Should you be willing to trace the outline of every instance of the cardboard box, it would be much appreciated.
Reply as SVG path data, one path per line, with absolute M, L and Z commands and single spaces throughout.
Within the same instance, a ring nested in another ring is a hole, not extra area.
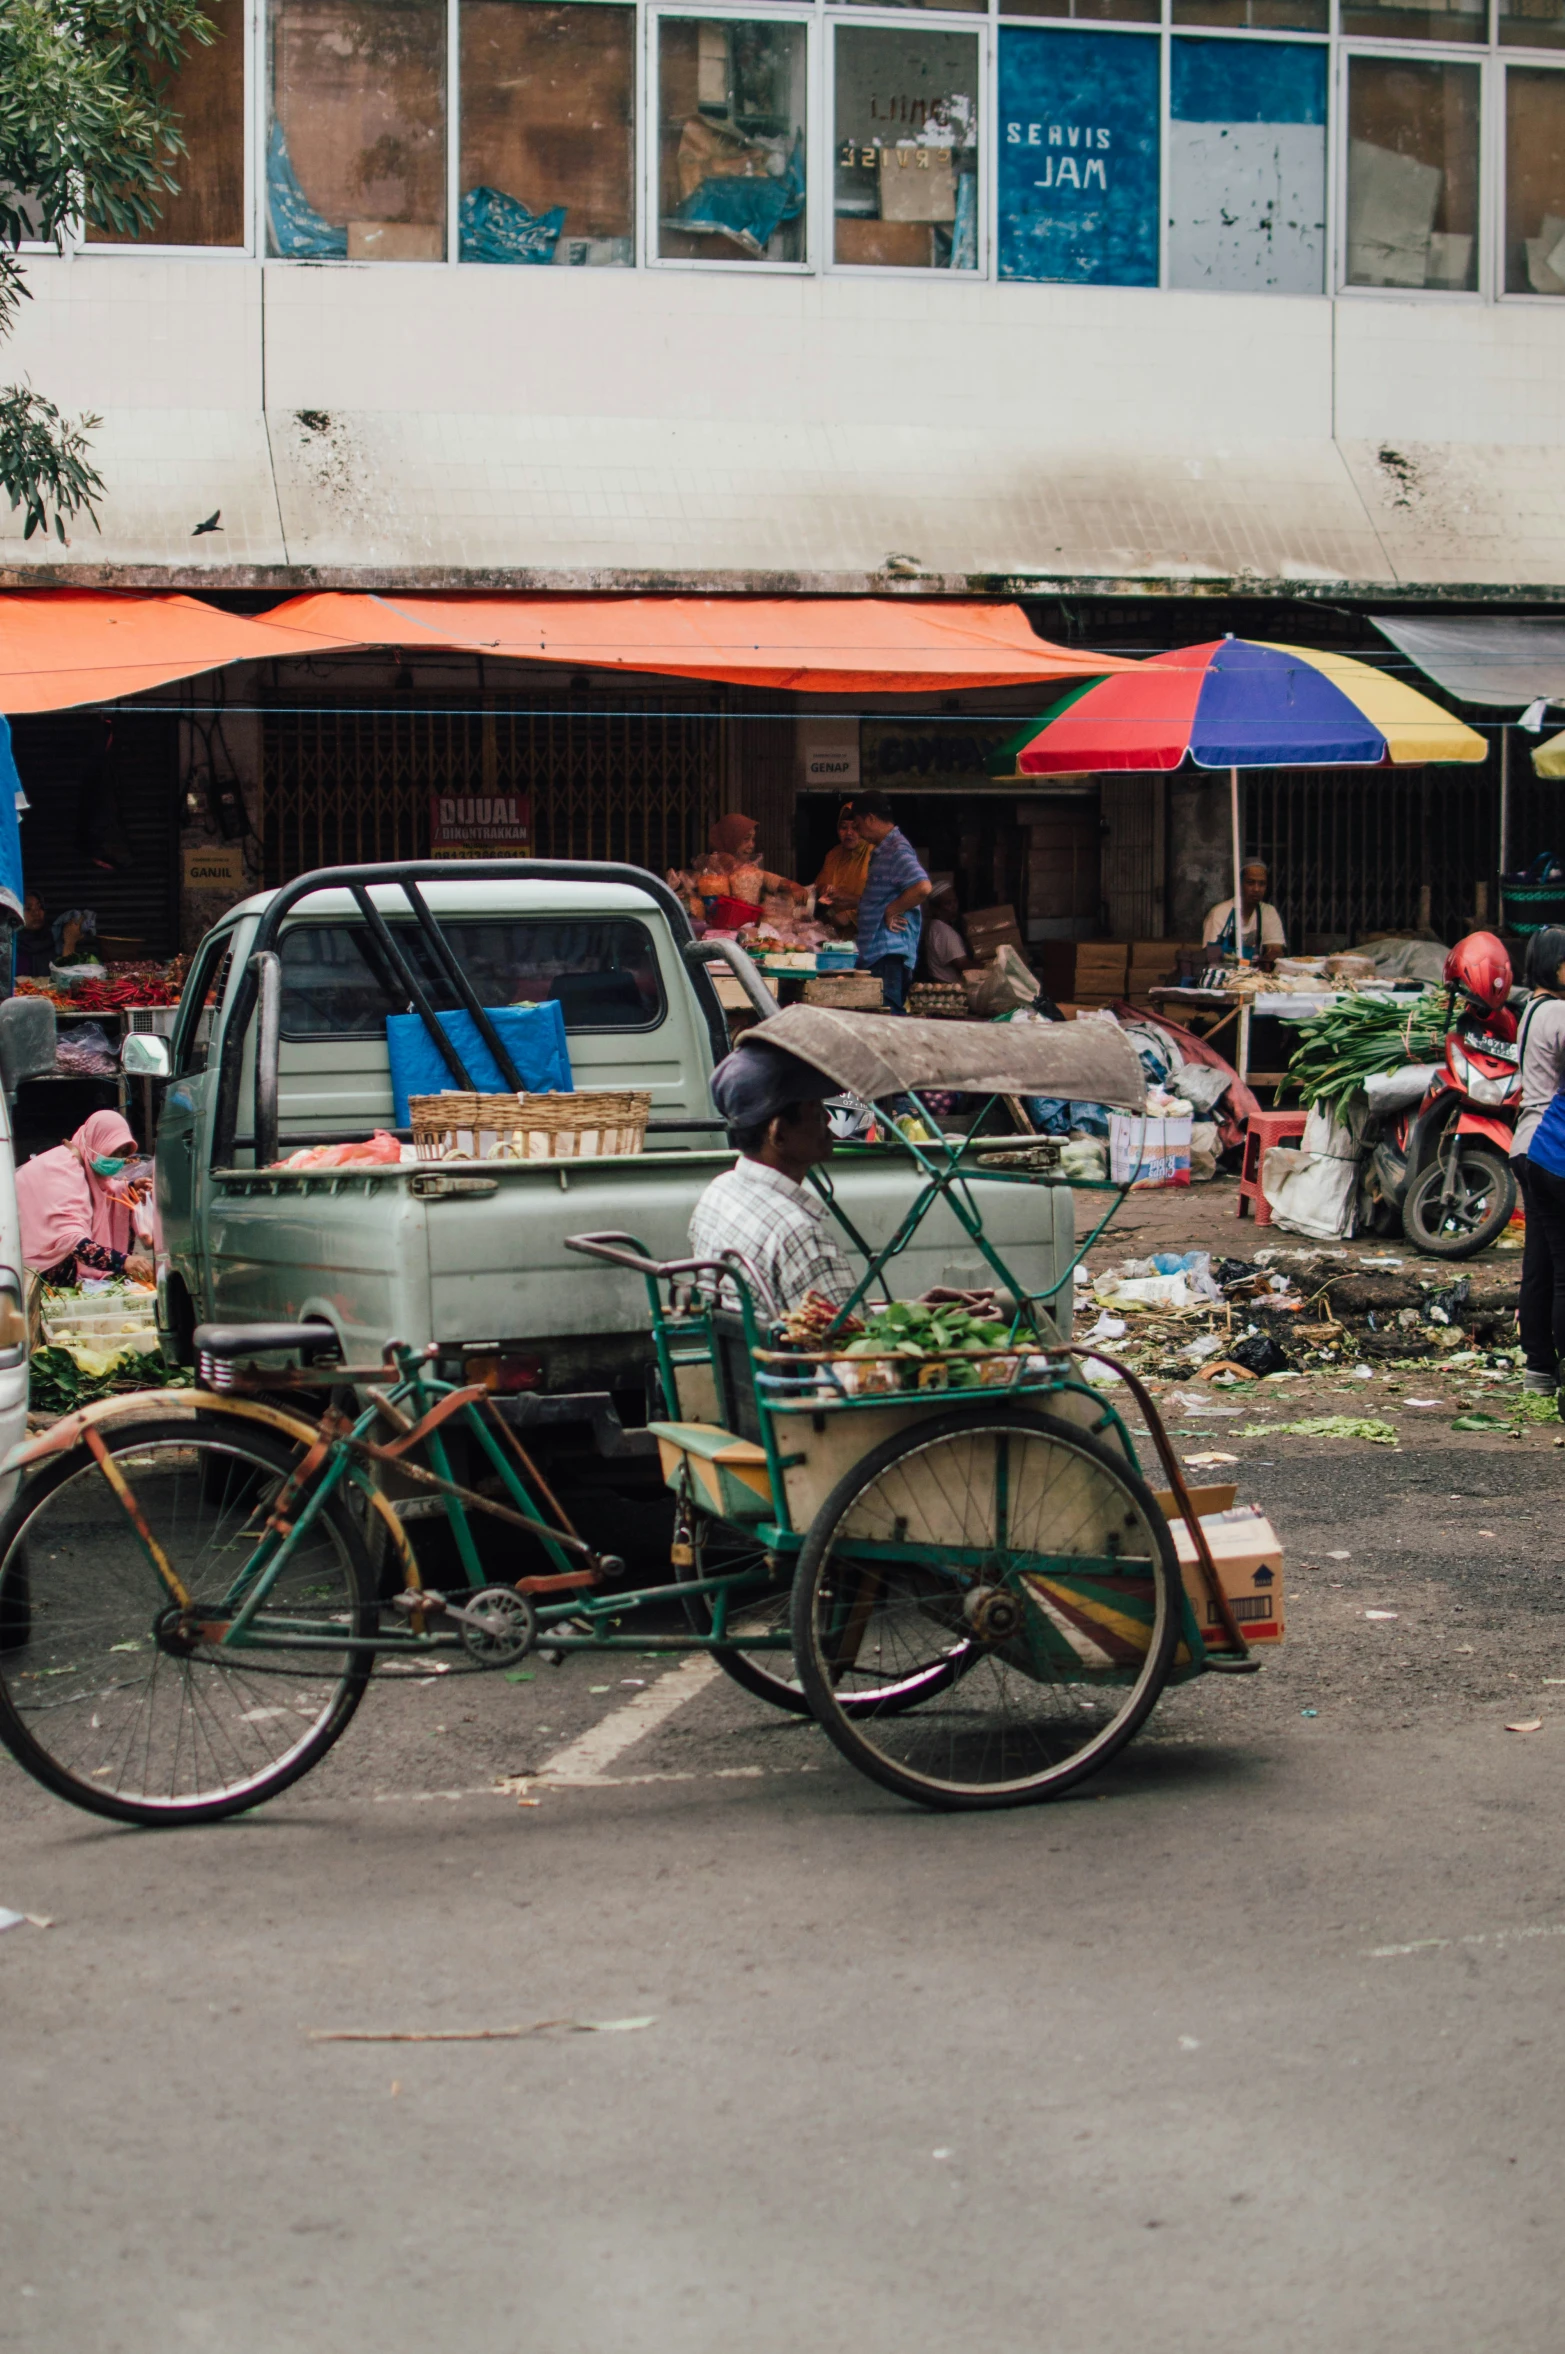
M 350 221 L 347 225 L 347 253 L 349 259 L 414 262 L 441 262 L 444 257 L 444 233 L 438 224 L 372 221 Z
M 1110 1177 L 1113 1184 L 1131 1183 L 1137 1190 L 1189 1185 L 1193 1115 L 1164 1120 L 1113 1111 L 1109 1115 Z
M 1026 959 L 1028 951 L 1012 907 L 1004 905 L 986 909 L 969 911 L 963 919 L 963 929 L 971 950 L 981 960 L 989 958 L 1000 945 L 1009 945 Z
M 1212 1515 L 1200 1508 L 1204 1491 L 1193 1491 L 1198 1515 L 1224 1591 L 1247 1643 L 1280 1642 L 1285 1636 L 1284 1562 L 1280 1539 L 1259 1507 L 1233 1505 Z M 1170 1522 L 1187 1595 L 1203 1636 L 1221 1637 L 1222 1628 L 1187 1528 L 1174 1514 L 1172 1497 L 1165 1491 L 1157 1497 Z

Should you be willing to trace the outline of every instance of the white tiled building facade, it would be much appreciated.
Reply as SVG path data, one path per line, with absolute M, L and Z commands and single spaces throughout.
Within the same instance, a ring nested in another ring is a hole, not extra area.
M 1074 583 L 1550 591 L 1565 580 L 1565 0 L 1418 7 L 1328 0 L 1097 0 L 1090 23 L 1050 0 L 1031 15 L 752 2 L 748 9 L 585 0 L 251 0 L 223 0 L 221 41 L 188 70 L 190 159 L 165 246 L 32 255 L 32 294 L 0 369 L 103 419 L 95 450 L 110 489 L 101 520 L 60 549 L 0 527 L 2 576 L 276 586 L 313 581 L 871 586 L 892 575 L 1012 589 Z

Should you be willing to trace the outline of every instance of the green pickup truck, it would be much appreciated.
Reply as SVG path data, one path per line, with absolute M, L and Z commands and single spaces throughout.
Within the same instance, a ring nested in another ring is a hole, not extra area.
M 637 1276 L 565 1251 L 570 1234 L 628 1231 L 659 1258 L 688 1255 L 688 1219 L 698 1194 L 734 1157 L 711 1101 L 709 1074 L 728 1043 L 713 967 L 732 977 L 762 1014 L 776 1009 L 758 974 L 733 944 L 697 941 L 680 900 L 648 872 L 622 865 L 496 861 L 323 870 L 234 907 L 197 950 L 171 1040 L 136 1039 L 136 1068 L 167 1081 L 156 1141 L 159 1325 L 166 1356 L 188 1364 L 197 1323 L 319 1320 L 332 1326 L 349 1361 L 376 1357 L 387 1337 L 438 1346 L 443 1374 L 483 1357 L 539 1462 L 605 1543 L 635 1545 L 634 1519 L 661 1494 L 655 1444 L 646 1432 L 650 1354 L 645 1289 Z M 292 1170 L 272 1165 L 300 1146 L 361 1139 L 395 1124 L 386 1017 L 415 1011 L 434 1039 L 437 1014 L 558 999 L 577 1087 L 648 1090 L 653 1104 L 643 1152 L 594 1160 L 392 1164 Z M 1050 1291 L 1071 1262 L 1072 1201 L 1065 1187 L 1000 1188 L 986 1213 L 990 1237 L 1034 1292 Z M 829 1183 L 855 1229 L 872 1241 L 894 1228 L 913 1195 L 913 1172 L 896 1151 L 845 1146 L 830 1164 Z M 942 1204 L 898 1265 L 901 1293 L 988 1280 L 971 1243 Z

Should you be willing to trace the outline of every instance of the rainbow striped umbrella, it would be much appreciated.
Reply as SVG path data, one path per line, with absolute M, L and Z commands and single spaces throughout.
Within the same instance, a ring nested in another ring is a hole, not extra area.
M 1011 746 L 1019 778 L 1096 771 L 1168 771 L 1189 762 L 1199 768 L 1231 771 L 1235 902 L 1240 898 L 1241 838 L 1238 771 L 1251 767 L 1394 766 L 1483 761 L 1487 749 L 1481 736 L 1402 681 L 1342 655 L 1230 637 L 1150 657 L 1138 667 L 1073 689 Z

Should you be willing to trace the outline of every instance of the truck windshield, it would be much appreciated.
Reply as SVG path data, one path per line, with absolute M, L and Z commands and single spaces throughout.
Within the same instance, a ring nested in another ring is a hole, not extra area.
M 663 1020 L 665 1004 L 654 944 L 646 926 L 632 919 L 476 919 L 443 921 L 440 927 L 481 1003 L 492 1008 L 553 999 L 560 1001 L 568 1032 L 649 1030 Z M 295 925 L 284 932 L 280 947 L 282 971 L 281 1028 L 290 1039 L 383 1036 L 386 1017 L 408 1011 L 407 1001 L 368 930 L 353 922 Z M 453 1010 L 460 1001 L 437 967 L 427 942 L 415 923 L 392 923 L 389 928 L 437 1010 Z

